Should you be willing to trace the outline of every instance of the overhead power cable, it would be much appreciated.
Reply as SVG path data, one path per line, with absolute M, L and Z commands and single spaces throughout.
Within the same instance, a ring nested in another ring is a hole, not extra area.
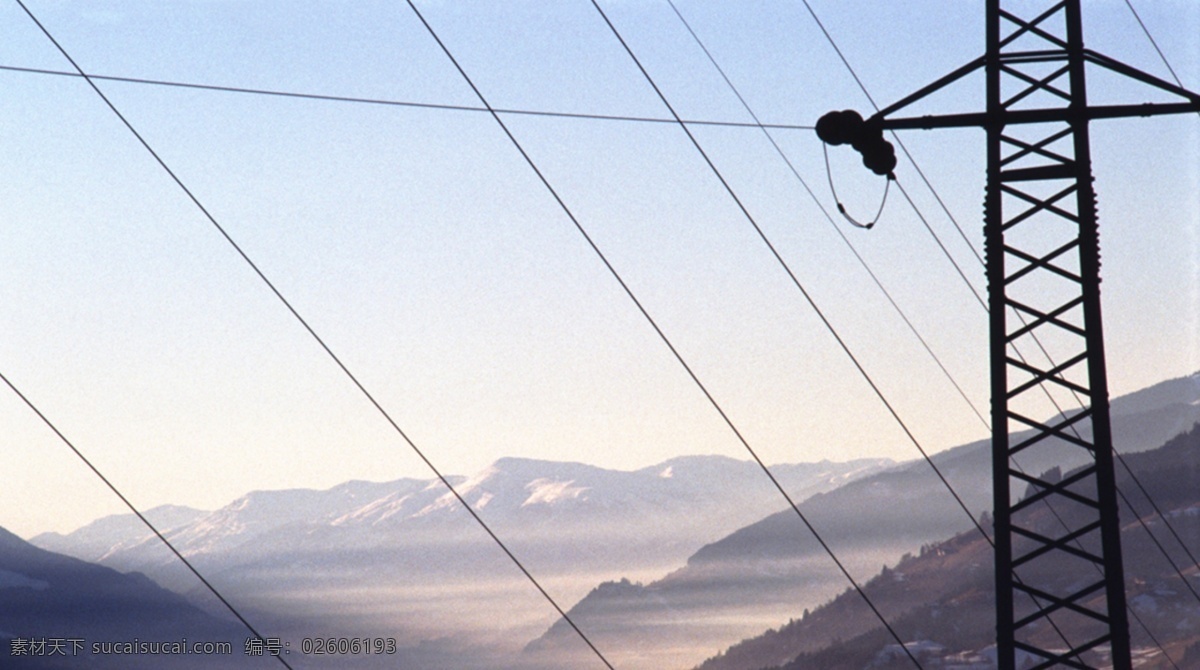
M 1114 453 L 1130 477 L 1167 528 L 1169 532 L 1187 555 L 1193 566 L 1200 566 L 1200 562 L 1176 530 L 1168 518 L 1159 507 L 1149 492 L 1126 461 L 1123 455 L 1114 449 Z M 1195 590 L 1188 581 L 1188 587 L 1195 595 Z M 1200 595 L 1196 595 L 1198 602 L 1200 602 Z
M 254 627 L 235 607 L 165 536 L 119 489 L 116 485 L 97 468 L 58 428 L 7 376 L 0 372 L 0 378 L 20 399 L 75 455 L 90 470 L 98 477 L 101 481 L 175 556 L 203 585 L 251 634 L 256 639 L 265 639 Z M 274 655 L 278 662 L 290 670 L 293 670 L 282 655 Z
M 1133 6 L 1131 0 L 1125 0 L 1125 4 L 1132 14 L 1145 35 L 1171 75 L 1174 81 L 1180 88 L 1184 88 L 1183 83 L 1163 51 L 1147 26 L 1137 11 Z M 1200 111 L 1196 114 L 1200 117 Z
M 0 70 L 44 75 L 61 76 L 153 86 L 166 87 L 322 101 L 452 111 L 487 113 L 488 109 L 476 106 L 394 100 L 390 99 L 341 96 L 336 95 L 194 83 L 96 74 L 4 65 L 0 65 Z M 495 112 L 501 114 L 564 118 L 573 119 L 668 124 L 678 123 L 675 119 L 637 116 L 559 112 L 544 110 L 497 108 Z M 712 120 L 685 120 L 687 124 L 701 126 L 756 128 L 761 124 Z M 791 130 L 813 130 L 812 125 L 778 124 L 765 124 L 767 128 Z
M 1163 522 L 1177 542 L 1187 554 L 1193 565 L 1200 565 L 1199 561 L 1177 532 L 1166 515 L 1160 509 L 1134 472 L 1127 463 L 1122 455 L 1114 450 L 1123 467 Z M 1130 0 L 1125 0 L 1125 4 L 1167 69 L 1175 83 L 1182 88 L 1184 87 L 1181 79 L 1149 29 L 1135 8 Z M 1191 589 L 1191 585 L 1185 581 Z
M 973 411 L 987 429 L 991 429 L 987 421 L 919 331 L 851 241 L 844 233 L 771 133 L 771 126 L 761 123 L 759 117 L 705 44 L 672 0 L 667 0 L 674 13 L 738 100 L 744 109 L 769 142 L 795 178 L 821 212 L 834 231 L 848 248 L 876 286 L 958 393 Z
M 891 130 L 890 134 L 909 160 L 926 186 L 934 196 L 950 219 L 962 240 L 982 263 L 982 258 L 958 222 L 949 211 L 937 191 L 930 182 L 900 138 L 895 132 Z M 863 82 L 812 7 L 807 0 L 801 0 L 813 20 L 870 103 L 877 113 L 880 109 Z M 926 223 L 926 227 L 945 251 L 945 247 L 937 234 Z
M 593 6 L 671 115 L 679 121 L 679 127 L 684 131 L 691 143 L 743 215 L 756 231 L 827 329 L 899 422 L 898 416 L 854 356 L 844 341 L 787 264 L 747 208 L 686 125 L 609 17 L 596 0 L 590 0 Z M 745 441 L 742 441 L 762 469 L 788 501 L 809 530 L 823 547 L 851 585 L 916 667 L 922 666 L 878 608 L 800 511 L 784 488 L 780 485 L 771 472 Z M 958 503 L 966 509 L 960 498 Z
M 951 264 L 960 278 L 986 313 L 989 308 L 979 292 L 928 221 L 902 184 L 898 184 L 900 190 L 924 227 L 934 240 L 944 256 Z M 901 139 L 893 130 L 889 132 L 902 150 L 970 250 L 980 265 L 985 266 L 984 260 L 965 234 L 962 227 L 946 205 L 937 190 L 928 179 Z M 807 0 L 802 1 L 811 17 L 873 108 L 878 112 L 880 108 L 855 70 Z M 1054 365 L 1052 360 L 1035 332 L 1030 334 L 1041 350 Z M 1013 307 L 1013 314 L 1025 325 L 1025 316 Z M 1024 355 L 1013 345 L 1014 351 L 1022 361 L 1026 361 Z M 1044 385 L 1038 384 L 1049 398 L 1049 392 Z
M 811 524 L 795 502 L 770 471 L 722 407 L 686 361 L 681 354 L 584 227 L 498 113 L 493 112 L 492 117 L 589 246 L 694 383 L 721 417 L 723 421 L 772 482 L 827 554 L 880 620 L 919 668 L 919 664 L 870 599 L 849 573 L 831 548 Z M 490 103 L 424 16 L 411 0 L 405 1 L 483 105 L 490 109 Z M 599 6 L 592 3 L 637 65 L 642 67 Z
M 953 488 L 875 382 L 803 285 L 795 273 L 745 206 L 687 126 L 680 122 L 680 126 L 713 173 L 781 267 L 829 332 L 882 403 L 970 519 L 983 535 L 987 535 L 961 498 Z M 590 1 L 595 6 L 663 103 L 672 114 L 679 118 L 677 113 L 629 47 L 595 0 Z
M 697 33 L 695 32 L 672 0 L 666 0 L 684 26 L 707 57 L 710 62 L 721 75 L 726 84 L 739 100 L 751 117 L 757 119 L 756 115 L 744 98 L 737 89 L 733 82 L 725 73 L 713 55 L 705 45 Z M 836 225 L 812 192 L 787 157 L 782 151 L 771 136 L 770 131 L 763 129 L 764 133 L 796 177 L 805 187 L 813 197 L 821 211 L 826 214 L 826 217 L 845 242 L 848 244 L 870 275 L 874 278 L 874 274 L 857 253 L 853 246 Z M 985 426 L 990 428 L 987 422 L 975 408 L 974 405 L 961 390 L 957 383 L 947 370 L 942 366 L 940 361 L 937 357 L 927 345 L 924 346 L 954 386 L 959 389 L 960 394 L 981 420 Z M 1048 617 L 1048 620 L 1052 628 L 1069 648 L 1074 646 L 1068 640 L 1065 634 L 1053 619 Z M 986 533 L 978 523 L 975 523 L 974 517 L 963 507 L 968 516 L 989 546 L 994 546 L 994 542 Z M 893 300 L 892 304 L 909 325 L 910 329 L 923 344 L 926 344 L 919 332 L 908 321 L 898 306 Z M 944 477 L 942 481 L 953 496 L 958 499 L 958 494 Z M 1048 501 L 1043 501 L 1053 514 L 1065 528 L 1065 523 L 1049 504 Z M 1029 593 L 1028 595 L 1037 607 L 1043 607 L 1038 598 Z M 933 468 L 934 472 L 940 474 L 940 472 L 935 464 L 926 456 L 927 463 Z M 890 296 L 882 284 L 876 279 L 877 286 L 888 296 L 890 301 Z M 839 201 L 838 206 L 842 211 L 843 215 L 848 217 Z M 826 167 L 828 172 L 828 158 L 826 153 Z M 889 182 L 894 178 L 889 175 Z M 921 449 L 922 456 L 926 453 Z M 830 184 L 832 190 L 832 177 Z M 1016 580 L 1020 582 L 1019 575 Z M 1149 635 L 1153 640 L 1153 634 Z M 851 219 L 852 222 L 858 224 Z M 1020 469 L 1019 463 L 1017 466 Z
M 1200 603 L 1200 593 L 1184 575 L 1180 567 L 1169 554 L 1151 530 L 1141 515 L 1122 491 L 1118 488 L 1117 493 L 1138 522 L 1180 579 L 1196 600 Z M 1166 517 L 1159 512 L 1160 518 L 1165 521 Z M 1188 549 L 1184 545 L 1185 552 Z
M 577 633 L 611 670 L 611 666 L 599 651 L 575 624 L 566 612 L 458 491 L 398 424 L 377 400 L 317 333 L 307 321 L 167 164 L 51 34 L 21 0 L 16 0 L 25 12 L 116 116 L 236 252 L 324 351 L 337 366 L 446 488 L 543 597 Z M 149 525 L 145 517 L 140 518 Z
M 987 302 L 983 299 L 962 268 L 949 252 L 924 215 L 917 206 L 903 185 L 898 182 L 898 187 L 903 195 L 926 229 L 934 239 L 943 254 L 952 265 L 960 278 L 969 289 L 976 300 L 983 308 L 986 313 L 988 309 Z M 911 156 L 909 162 L 913 162 Z
M 889 195 L 891 182 L 896 180 L 890 173 L 885 181 L 885 188 L 882 195 L 879 206 L 874 216 L 866 223 L 861 222 L 848 213 L 847 209 L 841 201 L 835 187 L 829 160 L 827 147 L 823 144 L 822 149 L 826 173 L 831 194 L 833 196 L 836 207 L 839 212 L 848 222 L 857 227 L 870 230 L 879 220 L 883 212 Z
M 828 320 L 799 280 L 790 266 L 782 257 L 773 244 L 754 218 L 744 206 L 741 201 L 699 143 L 683 123 L 680 124 L 692 143 L 729 194 L 733 199 L 756 232 L 766 245 L 776 260 L 787 273 L 792 282 L 799 290 L 809 304 L 811 306 L 846 354 L 872 389 L 888 410 L 892 416 L 918 450 L 924 459 L 983 537 L 990 543 L 991 539 L 986 532 L 974 517 L 957 492 L 941 472 L 938 467 L 898 414 L 881 390 L 866 371 L 833 326 Z M 667 0 L 676 14 L 684 24 L 693 37 L 699 44 L 712 63 L 722 75 L 726 82 L 732 89 L 752 117 L 756 119 L 757 117 L 741 95 L 737 91 L 732 82 L 716 62 L 714 57 L 703 44 L 671 0 Z M 631 56 L 637 63 L 642 72 L 667 108 L 674 114 L 678 115 L 646 71 L 637 60 L 630 49 L 618 33 L 618 38 Z M 784 154 L 784 159 L 792 168 L 793 172 L 803 185 L 803 180 Z M 924 340 L 910 324 L 910 328 L 924 344 Z M 887 294 L 881 282 L 876 280 L 877 286 Z M 772 142 L 782 156 L 782 152 L 772 138 Z M 862 264 L 866 267 L 865 261 L 855 252 Z M 610 29 L 616 33 L 615 27 L 609 22 Z M 892 305 L 900 312 L 900 309 L 893 300 Z M 843 239 L 849 245 L 850 243 L 843 235 Z M 875 274 L 867 268 L 873 278 Z M 951 382 L 958 386 L 951 376 Z M 926 346 L 929 353 L 933 355 L 932 351 Z M 970 405 L 970 399 L 966 400 Z M 937 361 L 936 354 L 934 360 Z M 604 11 L 600 10 L 602 15 Z

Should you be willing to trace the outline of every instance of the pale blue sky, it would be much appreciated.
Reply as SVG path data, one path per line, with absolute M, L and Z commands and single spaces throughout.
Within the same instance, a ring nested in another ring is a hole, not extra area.
M 490 118 L 484 114 L 285 99 L 106 82 L 100 86 L 444 472 L 468 474 L 502 456 L 517 455 L 632 469 L 689 453 L 745 454 Z M 1 71 L 0 140 L 5 148 L 0 249 L 0 368 L 141 508 L 168 502 L 214 508 L 251 489 L 331 486 L 345 480 L 430 476 L 427 471 L 80 79 Z M 508 116 L 511 130 L 767 462 L 917 455 L 789 282 L 677 126 Z M 30 1 L 31 8 L 87 71 L 100 74 L 434 103 L 476 104 L 467 89 L 403 2 Z M 1095 124 L 1093 144 L 1101 217 L 1111 388 L 1117 394 L 1200 369 L 1200 118 L 1185 116 Z M 929 451 L 985 436 L 984 428 L 933 365 L 758 130 L 700 127 L 696 136 Z M 571 112 L 667 116 L 588 2 L 421 2 L 427 17 L 495 106 Z M 765 122 L 811 124 L 826 110 L 869 106 L 799 2 L 680 2 L 679 7 Z M 872 232 L 843 228 L 981 410 L 987 405 L 986 317 L 899 194 L 894 192 L 880 224 Z M 906 3 L 813 1 L 814 7 L 881 105 L 909 92 L 982 52 L 982 3 L 924 0 Z M 123 508 L 18 400 L 0 392 L 6 463 L 0 482 L 0 525 L 22 534 L 69 529 Z M 616 24 L 683 117 L 743 121 L 747 117 L 663 0 L 604 2 Z M 978 244 L 983 183 L 983 132 L 906 133 L 903 137 L 972 241 Z M 1135 3 L 1186 84 L 1200 87 L 1200 8 L 1192 2 Z M 1088 45 L 1165 78 L 1166 72 L 1122 1 L 1086 3 Z M 0 3 L 0 66 L 68 68 L 15 3 Z M 979 290 L 983 272 L 909 164 L 897 174 Z M 779 131 L 775 136 L 827 209 L 831 206 L 819 144 L 812 131 Z M 831 155 L 844 201 L 857 212 L 874 209 L 881 185 L 848 154 Z M 931 112 L 981 107 L 982 89 L 967 83 L 937 102 Z M 1095 81 L 1093 99 L 1140 102 L 1151 94 Z

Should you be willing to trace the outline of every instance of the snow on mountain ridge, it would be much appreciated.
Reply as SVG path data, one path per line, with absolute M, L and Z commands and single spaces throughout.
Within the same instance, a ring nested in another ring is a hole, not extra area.
M 407 502 L 413 499 L 414 493 L 393 492 L 366 505 L 333 520 L 330 525 L 337 526 L 345 525 L 375 517 L 370 523 L 378 523 L 403 512 Z
M 459 484 L 455 486 L 455 490 L 465 499 L 472 493 L 481 488 L 483 484 L 501 472 L 496 462 Z M 451 491 L 446 491 L 431 504 L 423 508 L 414 515 L 414 517 L 424 517 L 444 509 L 451 509 L 458 505 L 458 499 Z
M 673 560 L 759 516 L 764 505 L 774 505 L 774 492 L 760 484 L 761 474 L 753 463 L 720 456 L 686 456 L 634 471 L 617 471 L 579 463 L 503 457 L 469 477 L 455 476 L 447 478 L 474 510 L 487 509 L 486 521 L 501 531 L 539 544 L 579 528 L 647 538 L 669 527 L 671 538 L 659 537 L 655 549 Z M 329 547 L 358 547 L 364 550 L 393 545 L 433 546 L 466 541 L 460 503 L 440 479 L 403 479 L 385 483 L 347 482 L 323 491 L 306 489 L 252 492 L 165 534 L 187 556 L 204 555 L 207 561 L 267 560 L 267 556 L 292 552 L 319 555 Z M 152 534 L 127 532 L 113 536 L 90 558 L 123 570 L 142 570 L 158 576 L 173 560 Z M 791 490 L 809 494 L 883 466 L 879 463 L 855 462 L 847 464 L 816 463 L 774 467 Z M 733 506 L 717 504 L 713 487 L 754 490 Z M 599 548 L 588 555 L 600 562 L 603 552 Z M 629 549 L 618 541 L 614 554 Z M 672 477 L 660 476 L 668 468 Z M 64 538 L 70 554 L 70 538 Z
M 84 560 L 96 561 L 120 547 L 132 546 L 154 535 L 137 516 L 128 513 L 111 515 L 99 518 L 67 534 L 49 532 L 37 535 L 29 541 L 36 546 L 51 551 L 70 554 Z M 168 534 L 173 530 L 191 523 L 211 513 L 210 511 L 174 505 L 162 505 L 145 511 L 144 516 L 152 522 L 160 531 Z M 114 543 L 113 537 L 120 539 Z
M 337 525 L 351 521 L 355 512 L 393 496 L 397 491 L 406 492 L 416 487 L 428 487 L 425 480 L 402 479 L 386 483 L 376 483 L 357 480 L 345 482 L 326 490 L 296 489 L 251 492 L 216 510 L 171 534 L 169 538 L 176 547 L 188 554 L 216 553 L 231 548 L 264 533 L 269 533 L 287 525 L 304 524 Z M 127 544 L 117 542 L 103 558 L 114 556 L 130 548 Z M 157 543 L 157 539 L 150 535 L 136 544 Z
M 530 496 L 521 504 L 522 508 L 533 505 L 542 504 L 551 505 L 563 500 L 573 500 L 580 499 L 583 494 L 588 491 L 591 487 L 571 487 L 575 480 L 561 481 L 555 481 L 545 478 L 539 478 L 529 483 L 525 488 L 530 491 Z
M 435 501 L 440 498 L 445 490 L 445 484 L 439 479 L 425 480 L 405 479 L 378 486 L 386 487 L 386 493 L 366 502 L 345 510 L 343 514 L 329 520 L 330 525 L 344 527 L 357 524 L 376 525 L 399 522 L 419 515 L 420 511 L 413 513 L 414 509 L 421 510 L 429 506 L 431 498 Z M 459 487 L 463 478 L 459 476 L 448 476 L 448 481 Z
M 586 496 L 582 497 L 583 491 L 601 486 L 614 491 L 624 488 L 621 484 L 637 477 L 637 473 L 614 471 L 579 463 L 546 461 L 531 459 L 506 457 L 498 460 L 456 486 L 456 490 L 462 498 L 469 501 L 478 494 L 471 508 L 478 510 L 489 504 L 494 508 L 502 508 L 504 513 L 514 513 L 520 509 L 535 505 L 553 504 L 563 500 L 587 500 Z M 447 492 L 415 514 L 413 518 L 426 517 L 441 511 L 453 511 L 459 507 L 459 500 L 453 493 Z M 571 486 L 582 479 L 587 479 L 589 485 Z

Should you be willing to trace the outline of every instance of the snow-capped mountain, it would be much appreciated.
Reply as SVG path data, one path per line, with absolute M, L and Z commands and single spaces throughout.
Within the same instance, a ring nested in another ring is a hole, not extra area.
M 454 633 L 502 639 L 515 648 L 555 618 L 554 612 L 439 480 L 405 480 L 382 483 L 348 482 L 328 490 L 257 491 L 246 495 L 218 510 L 194 516 L 164 533 L 209 579 L 257 610 L 280 611 L 330 627 L 329 611 L 338 611 L 337 626 L 352 629 L 365 625 L 403 631 L 410 644 Z M 723 457 L 681 457 L 630 473 L 576 463 L 504 458 L 468 478 L 451 478 L 457 491 L 527 567 L 566 606 L 583 596 L 590 584 L 621 575 L 659 576 L 701 547 L 786 505 L 756 464 Z M 64 536 L 46 533 L 32 540 L 118 569 L 143 571 L 163 585 L 207 602 L 196 581 L 156 538 L 124 517 L 109 517 Z M 776 466 L 772 471 L 793 496 L 799 500 L 894 465 L 884 458 L 842 463 L 825 462 Z M 488 604 L 506 607 L 508 615 L 500 626 Z M 96 541 L 108 532 L 108 544 Z
M 101 518 L 67 535 L 56 533 L 44 533 L 32 538 L 31 542 L 45 550 L 68 554 L 84 560 L 95 562 L 127 541 L 135 543 L 150 533 L 144 523 L 132 514 L 119 514 Z M 208 511 L 173 505 L 164 505 L 144 511 L 143 515 L 161 531 L 167 532 L 184 525 L 189 524 L 207 515 Z
M 557 602 L 626 668 L 660 667 L 695 662 L 747 634 L 781 622 L 845 587 L 795 518 L 774 489 L 755 464 L 718 457 L 684 457 L 630 473 L 579 464 L 505 458 L 469 477 L 451 478 L 458 492 Z M 383 635 L 397 638 L 410 667 L 517 668 L 524 670 L 572 666 L 563 662 L 580 643 L 554 610 L 438 480 L 401 480 L 383 483 L 349 482 L 327 490 L 255 491 L 216 511 L 174 510 L 182 521 L 154 520 L 211 582 L 281 635 Z M 922 462 L 859 461 L 776 466 L 772 472 L 843 554 L 854 574 L 870 574 L 880 566 L 969 524 Z M 64 536 L 42 535 L 34 540 L 124 570 L 138 569 L 207 608 L 211 602 L 173 556 L 128 517 L 110 517 Z M 1112 405 L 1116 442 L 1126 454 L 1154 447 L 1200 420 L 1200 374 L 1116 399 Z M 986 509 L 991 475 L 986 441 L 937 453 L 935 460 L 975 514 Z M 38 576 L 14 570 L 0 588 L 34 589 L 40 585 Z M 1070 464 L 1028 462 L 1030 470 Z
M 634 472 L 613 471 L 581 464 L 504 457 L 470 478 L 451 477 L 457 491 L 489 524 L 511 525 L 505 537 L 522 538 L 562 532 L 578 524 L 593 531 L 612 525 L 653 531 L 646 544 L 661 544 L 666 537 L 688 538 L 696 547 L 779 508 L 783 503 L 755 464 L 722 457 L 691 456 L 678 458 Z M 459 519 L 466 516 L 456 497 L 437 480 L 404 479 L 385 483 L 348 482 L 324 491 L 302 489 L 252 492 L 211 513 L 176 507 L 155 508 L 147 515 L 185 555 L 236 553 L 237 547 L 294 530 L 300 537 L 320 527 L 363 535 L 353 546 L 370 546 L 397 532 L 461 532 Z M 121 567 L 154 565 L 148 555 L 158 540 L 132 515 L 108 516 L 69 534 L 47 533 L 32 538 L 33 544 Z M 867 459 L 845 463 L 828 462 L 776 466 L 772 470 L 794 497 L 803 498 L 893 465 L 888 459 Z

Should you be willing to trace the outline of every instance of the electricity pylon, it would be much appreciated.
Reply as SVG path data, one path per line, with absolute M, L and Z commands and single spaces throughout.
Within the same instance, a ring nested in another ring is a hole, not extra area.
M 987 132 L 987 158 L 984 225 L 989 310 L 997 645 L 999 670 L 1016 670 L 1019 652 L 1023 669 L 1057 667 L 1131 669 L 1131 663 L 1101 316 L 1099 239 L 1088 135 L 1091 120 L 1200 111 L 1200 96 L 1084 47 L 1080 0 L 1037 3 L 986 0 L 986 53 L 865 120 L 853 112 L 833 112 L 818 122 L 818 133 L 828 144 L 853 144 L 873 172 L 890 175 L 895 165 L 894 151 L 882 136 L 883 130 L 980 126 Z M 981 69 L 986 83 L 985 112 L 898 118 L 897 111 Z M 1096 106 L 1088 104 L 1084 66 L 1101 68 L 1171 94 L 1177 102 Z M 1064 466 L 1039 475 L 1021 470 L 1018 456 L 1039 452 Z M 1066 528 L 1045 523 L 1044 501 L 1052 506 Z M 1045 422 L 1047 395 L 1054 401 L 1057 415 Z M 1081 457 L 1085 465 L 1066 478 L 1061 475 Z M 1009 432 L 1028 429 L 1018 441 Z

